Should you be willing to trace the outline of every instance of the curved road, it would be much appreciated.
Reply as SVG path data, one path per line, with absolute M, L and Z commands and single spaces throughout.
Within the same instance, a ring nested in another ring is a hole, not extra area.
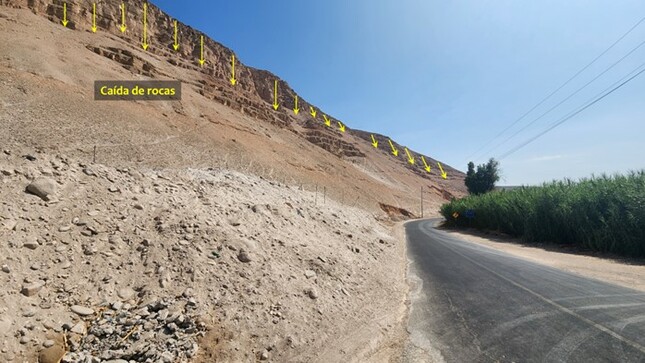
M 406 223 L 411 278 L 418 287 L 412 298 L 408 329 L 411 335 L 411 344 L 428 351 L 436 348 L 445 362 L 645 362 L 645 293 L 605 283 L 527 261 L 496 250 L 461 240 L 446 232 L 435 228 L 440 220 L 424 220 Z

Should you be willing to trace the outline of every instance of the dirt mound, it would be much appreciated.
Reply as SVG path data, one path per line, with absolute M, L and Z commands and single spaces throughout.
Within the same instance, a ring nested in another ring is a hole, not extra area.
M 382 320 L 373 320 L 379 314 L 398 310 L 405 293 L 403 244 L 389 237 L 390 230 L 378 222 L 372 214 L 328 200 L 315 202 L 315 194 L 257 177 L 223 170 L 114 168 L 98 164 L 86 164 L 67 157 L 12 149 L 0 154 L 0 241 L 0 284 L 0 338 L 4 343 L 0 361 L 34 360 L 40 350 L 51 346 L 48 335 L 60 333 L 66 335 L 68 353 L 65 362 L 84 362 L 91 358 L 182 362 L 203 356 L 205 362 L 211 349 L 198 345 L 217 341 L 218 354 L 232 361 L 247 361 L 266 356 L 275 361 L 313 361 L 341 353 L 331 348 L 351 338 L 357 326 L 395 324 L 401 317 L 391 313 Z M 57 185 L 44 199 L 26 192 L 26 186 L 44 177 Z M 369 346 L 368 341 L 358 342 L 353 348 Z M 29 154 L 31 161 L 20 155 Z

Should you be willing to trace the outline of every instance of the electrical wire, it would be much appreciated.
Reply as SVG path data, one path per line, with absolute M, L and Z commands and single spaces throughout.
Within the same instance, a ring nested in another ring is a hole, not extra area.
M 645 72 L 645 62 L 620 80 L 616 82 L 593 98 L 588 101 L 585 105 L 574 111 L 552 124 L 545 130 L 523 142 L 498 157 L 497 160 L 501 160 L 513 154 L 549 132 L 559 126 L 571 119 L 582 112 L 616 91 L 624 86 Z
M 470 159 L 488 146 L 509 130 L 536 109 L 543 104 L 559 91 L 566 86 L 592 65 L 599 59 L 612 49 L 642 23 L 645 21 L 645 17 L 643 17 L 626 32 L 590 62 L 578 71 L 561 85 L 545 97 L 539 102 L 517 119 L 477 150 L 470 155 L 466 160 Z
M 536 118 L 508 137 L 503 141 L 488 151 L 487 153 L 491 153 L 499 147 L 503 145 L 522 132 L 528 128 L 560 106 L 569 100 L 580 92 L 612 69 L 628 57 L 645 44 L 644 40 L 624 56 L 603 71 L 591 80 L 564 99 Z

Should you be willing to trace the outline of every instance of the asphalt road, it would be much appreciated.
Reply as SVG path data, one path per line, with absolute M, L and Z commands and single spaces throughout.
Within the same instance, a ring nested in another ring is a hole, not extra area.
M 437 348 L 445 362 L 645 362 L 645 293 L 583 277 L 527 261 L 499 251 L 458 239 L 446 232 L 434 228 L 440 220 L 410 222 L 406 226 L 411 277 L 417 281 L 418 289 L 413 293 L 408 329 L 417 346 L 427 344 Z

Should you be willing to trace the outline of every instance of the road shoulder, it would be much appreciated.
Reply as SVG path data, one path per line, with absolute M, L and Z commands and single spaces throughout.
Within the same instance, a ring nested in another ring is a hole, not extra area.
M 459 231 L 452 229 L 441 228 L 442 231 L 466 241 L 478 244 L 538 263 L 572 273 L 606 282 L 641 291 L 645 291 L 645 261 L 629 261 L 591 256 L 569 251 L 553 245 L 543 246 L 529 246 L 521 243 L 519 239 L 501 236 L 489 236 L 475 230 L 469 230 Z

